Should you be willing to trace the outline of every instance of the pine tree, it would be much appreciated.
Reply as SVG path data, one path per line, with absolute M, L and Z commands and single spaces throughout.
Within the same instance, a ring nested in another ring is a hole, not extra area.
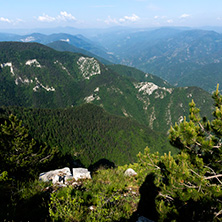
M 4 175 L 8 174 L 9 177 L 16 180 L 22 178 L 29 178 L 35 176 L 39 173 L 39 170 L 43 164 L 53 157 L 55 150 L 51 150 L 45 145 L 41 146 L 33 139 L 30 136 L 27 129 L 22 125 L 22 121 L 19 121 L 14 115 L 10 115 L 8 119 L 4 121 L 4 123 L 0 125 L 0 172 L 5 172 Z
M 8 119 L 1 119 L 2 124 L 0 124 L 0 200 L 1 198 L 0 207 L 0 221 L 14 221 L 20 213 L 21 208 L 23 210 L 22 205 L 26 206 L 25 203 L 29 201 L 33 204 L 25 194 L 21 197 L 24 187 L 30 182 L 31 185 L 33 179 L 38 177 L 39 174 L 45 165 L 53 158 L 55 153 L 58 149 L 50 149 L 45 145 L 41 146 L 33 139 L 29 135 L 28 131 L 16 117 L 11 114 Z M 42 201 L 36 201 L 34 208 L 38 208 L 38 204 Z M 20 221 L 21 217 L 17 220 Z
M 222 132 L 222 99 L 217 86 L 217 91 L 212 95 L 215 102 L 215 108 L 213 114 L 213 119 L 210 121 L 205 118 L 201 118 L 199 110 L 193 101 L 189 104 L 190 108 L 190 115 L 188 121 L 184 116 L 184 120 L 170 129 L 169 137 L 171 144 L 180 150 L 179 154 L 172 157 L 170 153 L 152 160 L 152 156 L 147 149 L 144 155 L 139 155 L 141 165 L 147 167 L 155 176 L 153 182 L 158 192 L 155 198 L 155 203 L 158 217 L 150 218 L 160 221 L 222 221 Z

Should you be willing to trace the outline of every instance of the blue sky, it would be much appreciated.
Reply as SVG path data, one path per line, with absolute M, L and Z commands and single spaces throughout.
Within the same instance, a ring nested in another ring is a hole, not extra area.
M 64 26 L 71 26 L 79 28 L 102 28 L 116 26 L 141 27 L 180 26 L 200 27 L 203 26 L 222 26 L 222 0 L 137 0 L 34 0 L 0 0 L 0 29 L 13 28 L 42 28 Z

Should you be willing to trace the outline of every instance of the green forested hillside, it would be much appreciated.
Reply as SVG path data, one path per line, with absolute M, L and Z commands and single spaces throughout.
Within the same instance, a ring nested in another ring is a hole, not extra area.
M 114 65 L 109 65 L 108 67 L 117 73 L 123 76 L 130 77 L 128 78 L 133 78 L 138 81 L 141 82 L 151 82 L 161 87 L 171 88 L 174 86 L 170 85 L 167 81 L 165 81 L 157 76 L 153 75 L 149 73 L 146 73 L 140 70 L 133 67 L 122 65 L 112 64 Z
M 167 139 L 164 134 L 158 134 L 146 126 L 139 124 L 135 121 L 129 118 L 112 115 L 107 113 L 100 107 L 91 104 L 87 104 L 75 108 L 48 110 L 50 109 L 33 109 L 14 107 L 1 108 L 1 116 L 7 116 L 12 113 L 22 120 L 24 125 L 29 129 L 31 136 L 41 143 L 45 142 L 52 147 L 57 146 L 64 154 L 68 153 L 72 155 L 74 159 L 79 159 L 86 167 L 104 158 L 118 165 L 134 162 L 138 152 L 142 151 L 148 145 L 153 152 L 157 151 L 163 153 L 170 150 L 175 151 L 167 141 Z
M 216 87 L 219 82 L 220 86 L 222 83 L 222 62 L 217 62 L 219 63 L 214 63 L 203 65 L 201 68 L 194 70 L 189 71 L 191 72 L 187 72 L 187 75 L 183 77 L 178 81 L 178 85 L 183 86 L 193 86 L 195 85 L 204 89 L 207 91 L 211 92 L 215 91 Z
M 193 99 L 197 102 L 197 104 L 203 111 L 203 115 L 210 115 L 207 108 L 212 106 L 212 100 L 210 94 L 198 88 L 175 88 L 170 86 L 167 82 L 149 74 L 144 73 L 135 69 L 124 66 L 105 66 L 93 58 L 79 54 L 68 52 L 59 52 L 37 43 L 29 43 L 1 42 L 0 47 L 0 105 L 13 105 L 26 107 L 45 108 L 67 108 L 86 103 L 93 103 L 102 107 L 109 112 L 116 115 L 124 116 L 133 118 L 139 122 L 148 126 L 155 130 L 161 131 L 166 133 L 172 124 L 181 120 L 184 115 L 188 115 L 186 108 L 188 103 Z

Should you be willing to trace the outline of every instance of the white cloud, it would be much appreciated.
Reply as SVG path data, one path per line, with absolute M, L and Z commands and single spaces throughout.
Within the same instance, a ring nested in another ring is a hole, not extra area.
M 190 17 L 192 15 L 188 14 L 182 14 L 180 17 L 181 19 Z
M 68 20 L 76 20 L 76 19 L 70 12 L 70 14 L 65 11 L 61 11 L 60 14 L 59 16 L 58 14 L 57 20 L 67 21 Z
M 11 23 L 12 21 L 7 18 L 1 17 L 0 16 L 0 21 L 3 22 Z
M 166 23 L 170 23 L 168 24 L 175 22 L 171 19 L 170 19 L 166 21 L 168 22 Z
M 44 16 L 39 16 L 37 20 L 43 22 L 52 22 L 56 20 L 56 18 L 49 16 L 45 14 L 42 15 Z
M 61 11 L 59 15 L 55 17 L 52 17 L 48 15 L 44 14 L 43 15 L 38 17 L 37 20 L 42 22 L 46 22 L 63 21 L 76 20 L 76 18 L 70 13 L 65 12 L 67 11 Z
M 166 19 L 168 17 L 166 16 L 154 16 L 154 19 Z
M 134 22 L 140 19 L 139 16 L 138 16 L 135 14 L 131 15 L 133 16 L 124 16 L 124 17 L 119 19 L 120 22 L 124 22 L 129 21 Z
M 118 24 L 118 21 L 114 18 L 113 20 L 109 15 L 108 17 L 104 22 L 107 24 L 112 24 L 110 23 Z
M 132 14 L 132 16 L 125 16 L 122 18 L 117 19 L 115 18 L 111 18 L 109 15 L 108 17 L 104 22 L 107 24 L 112 24 L 110 23 L 119 24 L 127 22 L 135 22 L 139 20 L 140 19 L 139 16 L 135 15 L 137 14 Z M 97 19 L 97 21 L 102 21 L 99 19 Z

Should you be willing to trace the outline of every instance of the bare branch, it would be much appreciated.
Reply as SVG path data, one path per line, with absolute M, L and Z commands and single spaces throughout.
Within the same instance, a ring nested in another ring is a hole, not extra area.
M 168 195 L 164 195 L 161 193 L 159 193 L 159 197 L 160 196 L 164 197 L 173 201 L 174 199 Z
M 213 169 L 207 166 L 204 166 L 207 168 L 211 170 L 214 175 L 217 175 Z M 220 184 L 222 184 L 221 180 L 218 178 L 216 178 Z
M 222 210 L 220 210 L 215 216 L 214 218 L 218 217 L 221 213 L 222 215 Z
M 39 162 L 42 162 L 47 159 L 51 157 L 51 154 L 41 159 Z
M 222 177 L 222 174 L 220 174 L 216 175 L 207 177 L 204 177 L 204 179 L 208 179 L 207 180 L 215 178 Z

